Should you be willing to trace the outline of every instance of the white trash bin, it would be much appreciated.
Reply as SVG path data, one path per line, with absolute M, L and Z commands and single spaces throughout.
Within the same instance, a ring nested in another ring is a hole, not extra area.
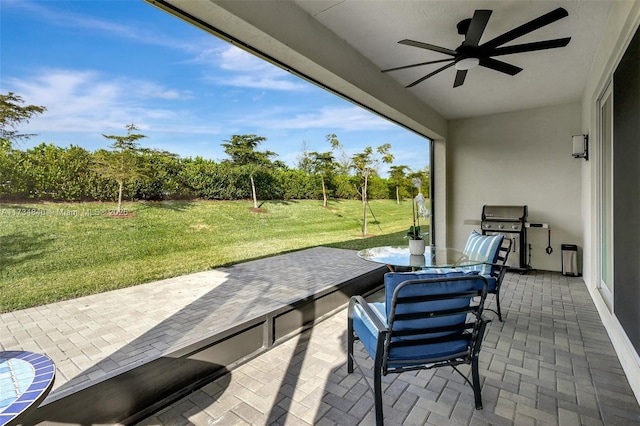
M 562 258 L 562 274 L 566 276 L 579 276 L 580 274 L 578 268 L 578 250 L 577 245 L 569 244 L 561 244 Z

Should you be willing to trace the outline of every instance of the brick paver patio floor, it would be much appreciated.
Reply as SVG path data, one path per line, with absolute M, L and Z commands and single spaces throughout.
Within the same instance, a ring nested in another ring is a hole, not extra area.
M 503 289 L 504 324 L 495 320 L 490 324 L 481 355 L 483 410 L 474 410 L 472 391 L 456 373 L 443 369 L 384 377 L 386 425 L 640 425 L 640 408 L 582 279 L 566 277 L 558 273 L 531 271 L 523 275 L 508 272 Z M 357 258 L 354 251 L 318 247 L 163 281 L 0 315 L 0 350 L 24 349 L 48 354 L 55 362 L 58 372 L 54 389 L 48 399 L 60 398 L 161 354 L 249 318 L 298 300 L 336 283 L 380 267 Z M 374 425 L 373 398 L 361 373 L 346 374 L 346 310 L 341 310 L 303 333 L 295 336 L 138 423 L 142 425 Z M 372 365 L 362 348 L 357 343 L 362 365 Z
M 582 279 L 566 277 L 556 273 L 530 271 L 523 275 L 508 273 L 503 290 L 505 322 L 492 321 L 480 356 L 484 410 L 474 410 L 472 389 L 455 373 L 447 369 L 386 376 L 383 381 L 386 425 L 640 425 L 640 408 Z M 346 310 L 342 310 L 309 330 L 245 364 L 143 421 L 139 425 L 374 425 L 373 399 L 362 376 L 357 372 L 346 374 Z M 361 364 L 373 365 L 359 343 Z

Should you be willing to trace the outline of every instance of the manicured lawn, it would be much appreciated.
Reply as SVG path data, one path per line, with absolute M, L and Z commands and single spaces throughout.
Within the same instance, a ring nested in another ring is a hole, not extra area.
M 362 205 L 359 201 L 332 201 L 327 209 L 317 201 L 266 202 L 261 206 L 267 213 L 252 213 L 250 202 L 216 202 L 212 201 L 182 202 L 132 203 L 124 205 L 133 217 L 118 218 L 106 214 L 116 205 L 99 203 L 74 203 L 0 204 L 0 313 L 200 271 L 284 252 L 322 245 L 341 248 L 357 249 L 380 245 L 405 245 L 404 235 L 411 222 L 411 202 L 406 201 L 398 205 L 393 200 L 376 200 L 369 203 L 377 222 L 369 213 L 368 234 L 374 234 L 367 238 L 361 237 Z

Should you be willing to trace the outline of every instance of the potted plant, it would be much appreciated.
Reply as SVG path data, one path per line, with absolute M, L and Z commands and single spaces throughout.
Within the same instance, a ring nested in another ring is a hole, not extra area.
M 420 216 L 427 220 L 429 212 L 426 208 L 426 199 L 420 191 L 421 185 L 421 180 L 415 177 L 412 181 L 414 187 L 418 188 L 418 195 L 412 199 L 412 217 L 413 223 L 405 237 L 409 239 L 409 247 L 411 255 L 423 255 L 425 251 L 425 242 L 424 238 L 429 232 L 421 232 L 420 220 Z

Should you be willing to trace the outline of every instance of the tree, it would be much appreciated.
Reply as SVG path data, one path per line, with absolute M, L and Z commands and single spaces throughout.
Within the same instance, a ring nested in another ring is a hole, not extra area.
M 337 149 L 342 149 L 342 146 L 337 138 L 335 134 L 330 134 L 325 137 L 332 147 L 332 151 L 322 153 L 314 152 L 309 153 L 311 167 L 312 173 L 319 175 L 321 179 L 323 199 L 323 207 L 327 207 L 328 196 L 327 195 L 327 182 L 336 171 L 339 166 L 336 161 L 334 156 L 333 151 Z
M 335 163 L 333 155 L 331 152 L 317 153 L 319 152 L 311 152 L 310 155 L 313 173 L 320 176 L 322 188 L 323 200 L 323 207 L 327 207 L 327 203 L 328 199 L 326 187 L 326 182 L 335 170 Z
M 238 166 L 248 167 L 250 174 L 250 179 L 254 204 L 254 208 L 258 208 L 255 182 L 254 177 L 256 172 L 274 164 L 269 158 L 278 155 L 274 152 L 270 151 L 256 151 L 256 147 L 261 143 L 267 140 L 266 138 L 252 134 L 249 135 L 232 135 L 231 139 L 222 144 L 226 153 L 231 157 L 231 163 Z M 277 166 L 282 166 L 282 163 L 278 162 Z
M 296 168 L 308 174 L 314 173 L 312 164 L 313 160 L 308 148 L 308 142 L 303 140 L 302 145 L 302 150 L 297 159 Z
M 116 213 L 120 213 L 122 204 L 122 195 L 125 182 L 144 175 L 143 169 L 139 163 L 140 157 L 140 150 L 137 141 L 147 136 L 134 132 L 139 130 L 133 123 L 125 126 L 127 132 L 127 136 L 109 135 L 103 135 L 103 137 L 114 141 L 111 146 L 112 151 L 101 150 L 96 153 L 94 163 L 93 170 L 97 173 L 105 177 L 115 180 L 118 185 L 118 204 Z
M 330 134 L 326 136 L 327 141 L 331 144 L 336 159 L 335 162 L 337 166 L 337 172 L 340 174 L 348 174 L 351 168 L 352 168 L 351 159 L 340 142 L 335 134 Z
M 397 204 L 400 204 L 400 188 L 406 186 L 408 180 L 407 177 L 407 172 L 410 170 L 408 166 L 404 165 L 397 166 L 390 166 L 390 180 L 395 187 L 396 199 Z
M 6 95 L 0 94 L 0 145 L 8 149 L 11 145 L 12 141 L 17 141 L 30 138 L 34 134 L 22 134 L 17 130 L 19 125 L 23 123 L 27 123 L 31 118 L 37 114 L 41 114 L 47 109 L 43 106 L 32 105 L 22 106 L 24 102 L 22 97 L 9 91 Z
M 394 157 L 390 152 L 391 146 L 389 143 L 378 146 L 375 152 L 371 147 L 366 147 L 363 152 L 353 155 L 351 159 L 352 167 L 360 178 L 361 186 L 359 190 L 363 204 L 363 225 L 362 229 L 363 237 L 367 236 L 367 191 L 368 181 L 371 174 L 377 172 L 377 167 L 382 163 L 388 164 L 392 162 Z

